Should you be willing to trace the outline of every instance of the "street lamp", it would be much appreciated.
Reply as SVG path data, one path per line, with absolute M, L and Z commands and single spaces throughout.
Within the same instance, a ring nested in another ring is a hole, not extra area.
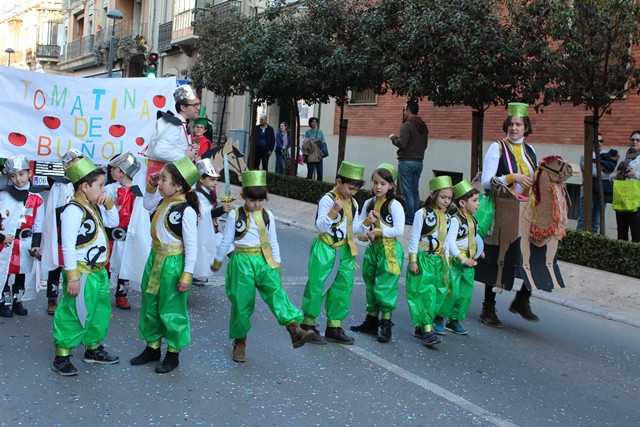
M 11 48 L 10 47 L 5 49 L 5 53 L 9 54 L 8 55 L 8 61 L 7 66 L 11 66 L 10 65 L 11 54 L 16 52 Z
M 123 15 L 120 11 L 116 9 L 112 9 L 107 13 L 107 17 L 113 20 L 112 32 L 111 36 L 110 45 L 108 71 L 108 77 L 111 79 L 112 75 L 114 56 L 114 52 L 115 30 L 115 25 L 117 20 L 123 19 Z

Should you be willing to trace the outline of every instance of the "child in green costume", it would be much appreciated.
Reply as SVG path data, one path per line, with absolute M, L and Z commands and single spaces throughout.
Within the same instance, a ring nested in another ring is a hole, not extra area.
M 412 319 L 415 326 L 414 336 L 423 340 L 423 344 L 428 347 L 440 343 L 441 340 L 433 329 L 434 319 L 447 294 L 447 286 L 445 282 L 446 266 L 445 242 L 449 226 L 450 217 L 447 211 L 453 199 L 452 182 L 450 176 L 440 176 L 429 180 L 430 194 L 425 202 L 424 207 L 416 212 L 411 231 L 408 248 L 409 256 L 409 263 L 406 279 L 406 297 Z
M 143 200 L 144 207 L 150 211 L 154 211 L 151 223 L 152 246 L 144 270 L 141 287 L 142 299 L 139 322 L 139 337 L 148 344 L 141 354 L 130 360 L 131 365 L 139 365 L 159 360 L 161 356 L 161 341 L 163 337 L 167 343 L 167 350 L 165 358 L 155 369 L 157 373 L 167 373 L 179 366 L 179 352 L 190 343 L 190 321 L 187 309 L 187 300 L 191 286 L 197 257 L 197 219 L 199 212 L 198 196 L 190 189 L 200 178 L 200 173 L 188 157 L 184 157 L 174 162 L 166 164 L 160 172 L 152 173 L 149 178 Z M 156 188 L 160 194 L 156 196 Z
M 453 186 L 454 201 L 458 209 L 452 216 L 446 239 L 446 248 L 451 258 L 451 263 L 449 271 L 449 293 L 441 307 L 435 320 L 436 332 L 443 333 L 444 318 L 449 318 L 444 329 L 459 335 L 467 335 L 467 330 L 459 323 L 466 318 L 466 314 L 470 306 L 474 283 L 476 261 L 482 254 L 484 249 L 483 242 L 477 231 L 477 223 L 473 215 L 478 209 L 480 192 L 470 184 L 466 179 Z
M 363 323 L 349 328 L 353 331 L 368 333 L 376 335 L 379 342 L 387 342 L 391 340 L 392 313 L 396 307 L 398 292 L 398 284 L 404 259 L 404 250 L 396 238 L 404 233 L 405 216 L 404 209 L 400 202 L 395 199 L 395 184 L 398 174 L 397 169 L 389 163 L 383 163 L 372 173 L 372 191 L 373 197 L 365 201 L 359 218 L 368 229 L 365 234 L 359 236 L 360 240 L 371 242 L 365 252 L 364 257 L 362 275 L 366 285 L 367 315 Z M 375 223 L 369 220 L 370 213 L 376 218 Z M 377 317 L 381 314 L 381 320 Z
M 233 243 L 235 247 L 226 269 L 226 293 L 231 303 L 229 330 L 229 338 L 234 339 L 232 359 L 236 362 L 246 362 L 246 338 L 251 326 L 250 318 L 254 310 L 256 288 L 277 319 L 280 325 L 286 326 L 294 348 L 301 347 L 313 337 L 313 333 L 302 329 L 298 323 L 303 317 L 302 312 L 291 303 L 281 283 L 280 252 L 277 238 L 275 221 L 272 213 L 261 206 L 267 200 L 266 171 L 254 171 L 242 172 L 242 196 L 244 203 L 243 207 L 230 211 L 217 254 L 211 269 L 215 271 L 219 270 L 223 260 Z
M 105 171 L 97 167 L 89 158 L 85 157 L 72 164 L 65 172 L 75 188 L 74 197 L 64 209 L 61 215 L 61 242 L 64 261 L 63 296 L 55 312 L 53 324 L 53 336 L 56 349 L 53 370 L 64 376 L 77 375 L 77 370 L 70 361 L 71 349 L 80 344 L 84 344 L 86 348 L 83 360 L 88 363 L 113 364 L 119 362 L 119 358 L 106 352 L 100 342 L 107 336 L 111 312 L 109 278 L 105 266 L 109 259 L 109 247 L 105 227 L 116 227 L 119 222 L 118 212 L 112 200 L 104 195 Z
M 354 343 L 354 339 L 343 332 L 342 321 L 349 313 L 357 250 L 353 234 L 362 234 L 366 230 L 357 214 L 358 210 L 358 203 L 353 197 L 363 184 L 364 166 L 344 161 L 339 168 L 334 189 L 322 196 L 318 204 L 316 219 L 316 228 L 320 234 L 315 239 L 311 247 L 308 269 L 308 278 L 305 288 L 302 305 L 304 316 L 302 328 L 313 331 L 314 336 L 310 343 L 324 344 L 328 341 L 349 345 Z M 315 321 L 321 310 L 324 298 L 327 315 L 327 325 L 324 337 L 318 332 Z M 324 284 L 333 269 L 338 251 L 340 259 L 337 275 L 328 290 L 323 294 Z M 370 213 L 371 223 L 377 219 Z

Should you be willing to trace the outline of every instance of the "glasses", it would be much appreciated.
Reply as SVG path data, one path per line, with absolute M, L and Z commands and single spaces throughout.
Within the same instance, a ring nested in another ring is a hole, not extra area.
M 603 139 L 599 139 L 598 141 L 599 143 L 603 143 L 604 140 Z
M 201 105 L 201 103 L 197 102 L 199 103 L 188 104 L 188 103 L 184 105 L 190 106 L 194 106 L 192 107 L 199 108 Z
M 630 141 L 633 142 L 640 142 L 640 138 L 630 138 Z

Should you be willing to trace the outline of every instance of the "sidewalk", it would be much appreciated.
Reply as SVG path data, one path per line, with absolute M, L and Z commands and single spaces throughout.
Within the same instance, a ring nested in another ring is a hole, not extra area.
M 568 307 L 634 326 L 640 327 L 640 279 L 638 279 L 560 261 L 559 263 L 566 288 L 551 292 L 534 291 L 533 295 L 538 298 Z M 288 225 L 315 232 L 316 205 L 270 194 L 265 207 L 271 210 L 278 221 Z M 410 229 L 407 225 L 405 233 L 400 240 L 405 250 L 408 245 L 408 238 Z M 239 195 L 241 187 L 237 186 L 231 186 L 232 194 L 237 198 L 236 205 L 241 200 Z

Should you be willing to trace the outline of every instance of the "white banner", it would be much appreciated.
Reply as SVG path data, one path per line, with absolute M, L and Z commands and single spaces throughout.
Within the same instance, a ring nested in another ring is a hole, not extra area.
M 148 144 L 155 129 L 157 110 L 174 110 L 173 92 L 176 87 L 176 78 L 140 78 L 94 79 L 62 76 L 32 72 L 0 65 L 0 91 L 2 98 L 0 129 L 0 157 L 8 158 L 23 153 L 29 160 L 44 161 L 60 161 L 60 157 L 70 148 L 75 148 L 98 164 L 105 164 L 115 155 L 125 151 L 130 151 L 135 154 L 142 152 Z

